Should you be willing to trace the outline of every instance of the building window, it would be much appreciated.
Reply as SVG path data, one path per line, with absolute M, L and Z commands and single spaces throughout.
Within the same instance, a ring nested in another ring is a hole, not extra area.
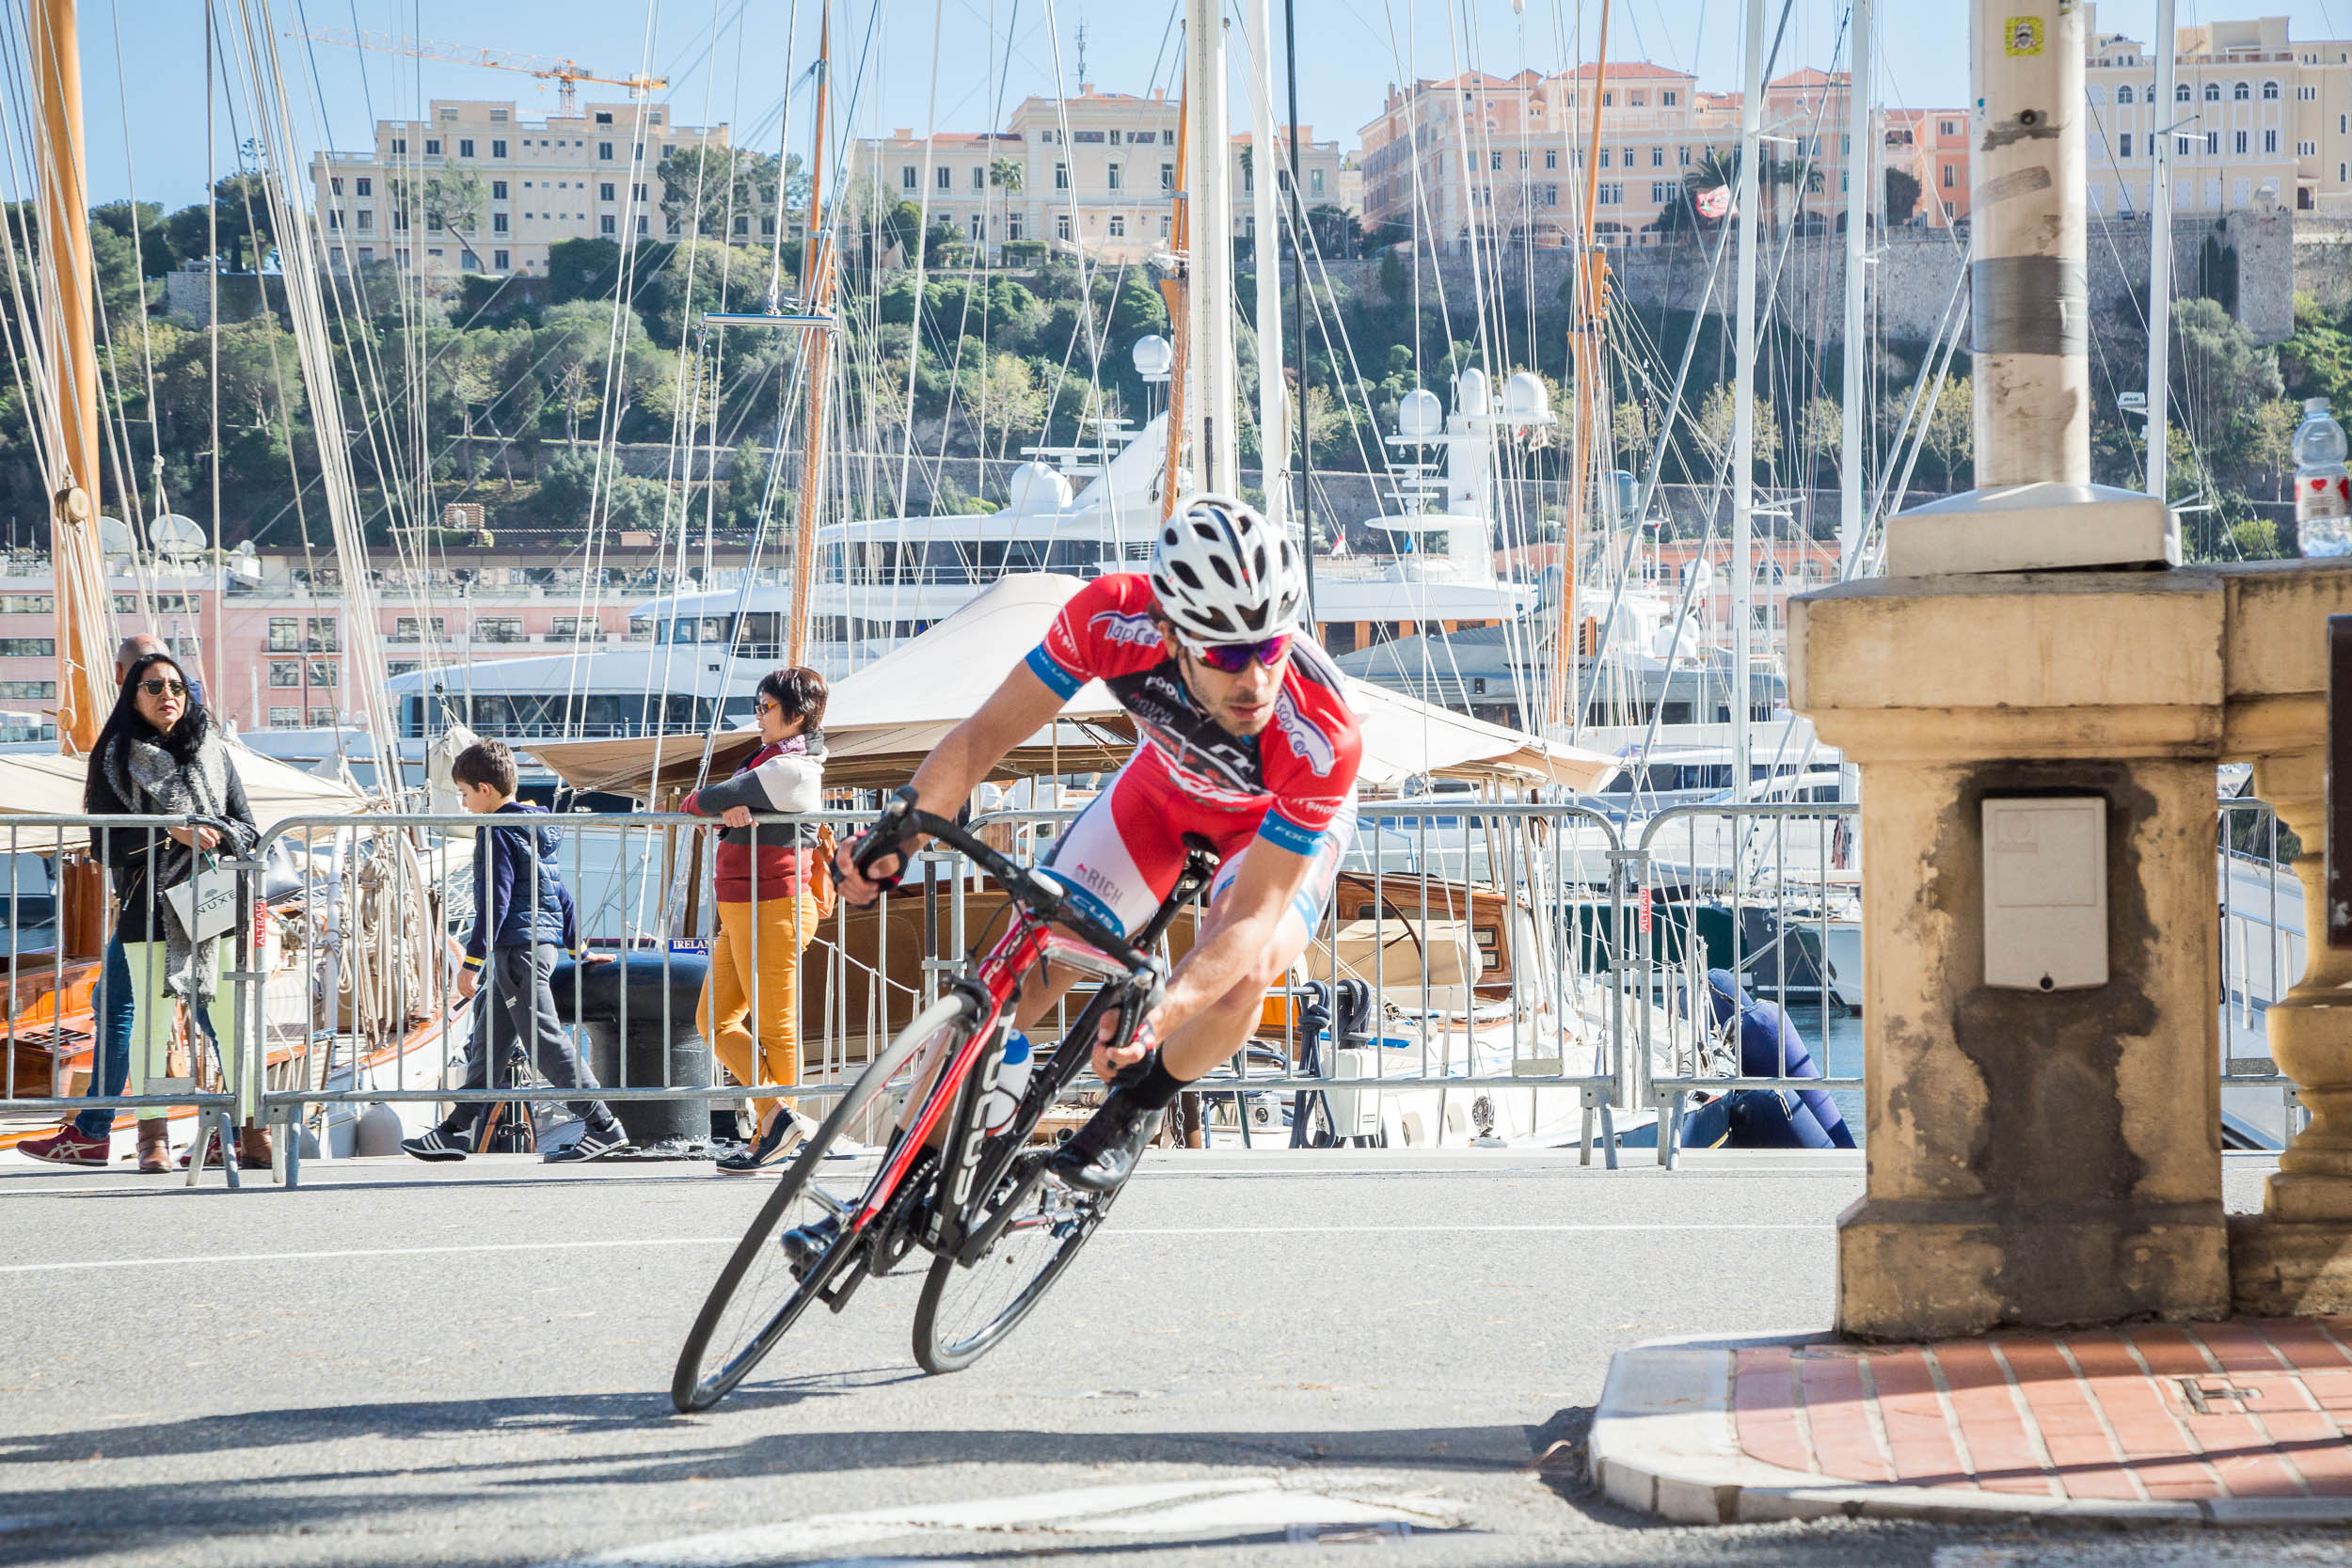
M 1957 135 L 1959 132 L 1959 126 L 1956 120 L 1945 119 L 1938 122 L 1938 134 L 1940 137 L 1947 138 Z
M 442 150 L 442 143 L 440 139 L 436 137 L 427 137 L 424 142 L 424 156 L 440 156 Z
M 475 156 L 475 144 L 472 138 L 460 138 L 458 145 L 458 155 L 462 158 L 470 158 Z
M 1057 162 L 1055 166 L 1054 188 L 1057 190 L 1066 190 L 1070 188 L 1069 169 L 1067 164 Z
M 600 636 L 600 624 L 595 617 L 581 616 L 557 616 L 552 618 L 548 636 L 551 641 L 592 641 Z
M 983 166 L 976 166 L 971 169 L 971 189 L 975 192 L 983 192 L 986 188 L 986 171 Z
M 1109 216 L 1107 231 L 1110 237 L 1124 238 L 1126 231 L 1124 214 L 1114 214 Z
M 302 727 L 302 710 L 297 706 L 271 706 L 269 710 L 269 726 L 274 729 L 297 729 Z
M 599 185 L 599 199 L 603 201 L 612 201 L 616 199 L 616 182 L 601 182 Z
M 1164 163 L 1159 166 L 1160 190 L 1164 193 L 1173 192 L 1175 184 L 1175 171 L 1174 165 L 1170 163 Z
M 2218 131 L 2207 131 L 2203 136 L 2204 150 L 2207 154 L 2217 155 L 2220 150 L 2220 136 Z
M 492 229 L 495 233 L 503 234 L 509 232 L 509 214 L 501 213 L 492 214 Z
M 1678 92 L 1675 89 L 1663 89 L 1661 94 L 1661 106 L 1676 106 L 1678 102 Z
M 299 620 L 294 617 L 270 617 L 268 624 L 267 648 L 272 652 L 300 652 L 300 632 Z
M 632 182 L 632 199 L 641 202 L 647 200 L 647 187 L 643 182 Z
M 2131 133 L 2122 133 L 2119 137 L 2119 159 L 2129 160 L 2133 155 L 2133 136 Z
M 1941 185 L 1947 189 L 1955 188 L 1957 184 L 1956 175 L 1957 169 L 1955 165 L 1947 162 L 1941 168 Z
M 2221 95 L 2219 84 L 2215 82 L 2206 82 L 2203 87 L 2202 93 L 2203 101 L 2211 103 L 2217 103 L 2220 101 Z
M 2273 153 L 2277 152 L 2278 134 L 2277 129 L 2265 129 L 2263 134 L 2264 137 L 2263 150 L 2266 153 Z
M 609 111 L 597 111 L 595 116 L 595 122 L 598 124 L 613 124 L 612 113 Z
M 2233 133 L 2233 152 L 2240 155 L 2247 153 L 2249 147 L 2249 134 L 2242 129 Z
M 1687 145 L 1677 147 L 1677 166 L 1688 167 L 1692 161 L 1692 150 Z
M 912 192 L 918 188 L 917 168 L 911 164 L 901 167 L 901 190 Z
M 340 198 L 342 194 L 342 181 L 341 177 L 330 177 L 329 182 L 331 195 Z
M 475 622 L 474 641 L 494 643 L 520 643 L 526 641 L 522 620 L 518 617 L 482 617 Z
M 2279 84 L 2274 80 L 2263 83 L 2261 97 L 2265 101 L 2277 101 L 2280 95 Z
M 1069 241 L 1072 235 L 1070 215 L 1066 213 L 1057 214 L 1056 219 L 1057 238 L 1065 242 Z
M 508 142 L 503 139 L 493 139 L 491 143 L 491 158 L 501 160 L 508 158 Z
M 1019 242 L 1023 237 L 1023 222 L 1021 214 L 1014 213 L 1008 213 L 1005 222 L 1005 236 L 1008 242 Z
M 309 727 L 315 729 L 335 728 L 336 719 L 335 710 L 330 706 L 313 706 L 309 709 Z
M 610 235 L 617 231 L 616 216 L 608 214 L 600 216 L 599 221 L 599 230 L 601 234 Z
M 2116 101 L 2119 105 L 2132 105 L 2135 102 L 2134 88 L 2126 83 L 2118 87 L 2116 90 Z
M 1605 146 L 1600 149 L 1598 153 L 1599 166 L 1603 168 L 1608 168 L 1612 166 L 1613 150 Z
M 2251 95 L 2249 83 L 2243 81 L 2239 81 L 2233 84 L 2232 94 L 2233 101 L 2242 102 L 2249 101 Z
M 0 637 L 0 657 L 56 657 L 56 640 L 52 638 L 24 637 L 9 638 Z
M 644 215 L 639 215 L 636 221 L 636 232 L 641 238 L 649 235 L 649 218 Z
M 343 214 L 340 209 L 329 209 L 327 214 L 327 226 L 330 230 L 339 230 L 342 227 L 342 220 Z
M 397 157 L 405 155 L 407 150 L 406 139 L 403 137 L 390 138 L 389 145 L 390 155 Z
M 1159 218 L 1159 237 L 1166 239 L 1171 237 L 1172 226 L 1172 217 L 1168 214 L 1162 214 Z
M 599 161 L 613 161 L 613 143 L 607 141 L 600 141 L 597 145 L 597 154 Z
M 1501 171 L 1502 167 L 1502 156 L 1501 150 L 1494 150 L 1489 152 L 1489 171 Z
M 493 271 L 503 272 L 510 270 L 510 253 L 505 250 L 493 250 Z
M 948 166 L 941 166 L 934 169 L 936 188 L 944 192 L 952 190 L 952 170 Z
M 310 651 L 339 652 L 339 620 L 335 617 L 309 617 L 307 628 L 309 641 L 308 645 Z
M 2297 157 L 2311 157 L 2316 155 L 2317 144 L 2313 141 L 2303 141 L 2297 143 Z
M 1604 182 L 1598 185 L 1598 204 L 1604 206 L 1613 206 L 1623 204 L 1623 183 Z
M 56 684 L 53 681 L 26 680 L 0 681 L 0 697 L 37 700 L 55 700 Z
M 1320 197 L 1325 193 L 1325 171 L 1319 167 L 1309 171 L 1311 194 Z
M 493 199 L 500 200 L 509 199 L 509 182 L 504 180 L 491 182 L 491 195 Z

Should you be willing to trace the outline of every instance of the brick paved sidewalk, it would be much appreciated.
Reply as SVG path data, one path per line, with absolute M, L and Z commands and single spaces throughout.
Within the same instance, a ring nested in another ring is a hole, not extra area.
M 2056 1334 L 2016 1334 L 1928 1345 L 1860 1346 L 1809 1337 L 1665 1342 L 1621 1353 L 1613 1364 L 1590 1449 L 1596 1479 L 1618 1499 L 1680 1519 L 1723 1521 L 1862 1513 L 1939 1518 L 2061 1516 L 2153 1522 L 2352 1524 L 2352 1318 L 2232 1322 Z
M 1749 1457 L 1785 1468 L 1865 1482 L 1972 1488 L 2046 1497 L 2175 1501 L 2225 1497 L 2352 1497 L 2352 1319 L 2237 1322 L 1868 1349 L 1835 1344 L 1750 1347 L 1737 1353 L 1733 1399 L 1738 1444 Z

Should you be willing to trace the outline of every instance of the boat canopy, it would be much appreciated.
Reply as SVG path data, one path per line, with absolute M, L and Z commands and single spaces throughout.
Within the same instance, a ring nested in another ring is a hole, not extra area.
M 231 756 L 259 826 L 265 832 L 285 819 L 297 816 L 355 815 L 366 809 L 369 799 L 356 787 L 235 745 Z M 88 759 L 48 752 L 23 752 L 0 754 L 0 819 L 15 816 L 68 816 L 84 815 L 83 796 Z M 60 839 L 46 829 L 25 828 L 15 847 L 27 853 L 78 847 L 87 841 L 80 829 L 68 830 Z

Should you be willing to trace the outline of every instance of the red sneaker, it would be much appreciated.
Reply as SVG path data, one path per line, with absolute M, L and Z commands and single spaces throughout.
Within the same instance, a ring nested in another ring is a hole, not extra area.
M 33 1159 L 61 1165 L 103 1168 L 108 1164 L 111 1148 L 111 1138 L 87 1136 L 70 1122 L 49 1136 L 21 1142 L 16 1146 L 20 1152 Z

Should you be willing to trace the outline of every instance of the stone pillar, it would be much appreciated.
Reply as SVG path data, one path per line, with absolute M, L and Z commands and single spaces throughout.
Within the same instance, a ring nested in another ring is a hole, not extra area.
M 1791 704 L 1862 768 L 1867 1190 L 1840 1220 L 1838 1327 L 1867 1338 L 1943 1338 L 2007 1326 L 2222 1316 L 2231 1299 L 2219 1164 L 2214 766 L 2222 743 L 2222 594 L 2217 579 L 2202 574 L 2081 573 L 1862 580 L 1791 602 Z M 1980 804 L 1988 796 L 2093 794 L 2106 801 L 2107 984 L 2046 993 L 1986 986 Z
M 2330 949 L 2325 942 L 2326 626 L 2328 615 L 2352 611 L 2352 569 L 2297 564 L 2290 569 L 2243 570 L 2230 573 L 2230 755 L 2255 763 L 2254 788 L 2301 843 L 2295 869 L 2305 892 L 2306 969 L 2296 984 L 2266 1011 L 2265 1035 L 2274 1064 L 2294 1082 L 2312 1120 L 2290 1142 L 2266 1187 L 2262 1215 L 2234 1217 L 2231 1229 L 2233 1302 L 2243 1313 L 2266 1316 L 2352 1312 L 2352 949 Z

